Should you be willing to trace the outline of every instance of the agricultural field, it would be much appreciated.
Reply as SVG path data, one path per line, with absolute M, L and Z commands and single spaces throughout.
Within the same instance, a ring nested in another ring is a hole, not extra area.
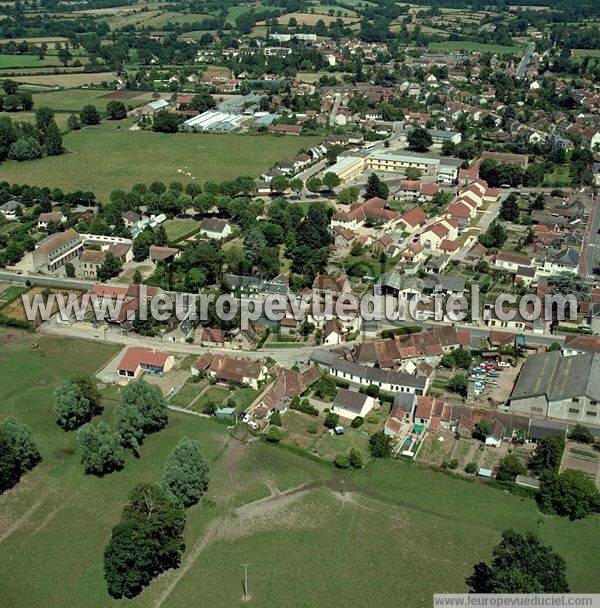
M 315 25 L 320 19 L 327 25 L 328 25 L 340 18 L 346 24 L 355 22 L 357 18 L 340 17 L 332 16 L 316 13 L 303 13 L 295 12 L 293 13 L 288 13 L 277 18 L 277 22 L 280 24 L 287 25 L 290 18 L 295 18 L 299 25 Z
M 67 88 L 98 85 L 105 82 L 110 83 L 116 79 L 113 72 L 106 72 L 88 73 L 80 72 L 78 73 L 68 73 L 41 75 L 36 75 L 14 76 L 12 79 L 23 84 L 50 87 L 58 87 Z
M 75 446 L 75 433 L 65 433 L 55 423 L 51 409 L 53 388 L 76 370 L 94 373 L 119 352 L 119 347 L 0 329 L 0 381 L 5 388 L 0 407 L 0 418 L 12 413 L 31 426 L 44 460 L 13 489 L 0 496 L 0 558 L 3 564 L 3 597 L 15 608 L 44 605 L 108 607 L 120 605 L 107 597 L 102 572 L 102 551 L 130 490 L 138 483 L 159 481 L 164 458 L 183 435 L 200 440 L 211 467 L 210 489 L 202 502 L 187 511 L 186 550 L 181 567 L 159 577 L 127 606 L 176 608 L 200 603 L 218 608 L 241 603 L 241 563 L 249 559 L 252 602 L 255 606 L 357 605 L 377 600 L 377 606 L 397 606 L 399 597 L 407 608 L 426 605 L 435 590 L 465 591 L 464 580 L 476 562 L 487 559 L 502 530 L 511 527 L 521 532 L 534 530 L 564 556 L 572 591 L 600 592 L 597 575 L 600 557 L 595 549 L 600 517 L 574 522 L 540 515 L 533 501 L 503 493 L 479 483 L 461 481 L 412 463 L 374 462 L 361 471 L 338 472 L 331 464 L 307 458 L 283 446 L 271 446 L 261 442 L 247 446 L 227 436 L 227 426 L 195 416 L 170 412 L 168 427 L 146 439 L 139 458 L 128 457 L 124 470 L 100 479 L 84 475 Z M 102 391 L 105 408 L 103 418 L 112 423 L 112 410 L 118 399 L 118 388 L 106 387 Z M 340 555 L 350 555 L 362 565 L 360 578 Z
M 2 284 L 0 287 L 0 311 L 2 311 L 12 302 L 18 298 L 27 291 L 26 287 L 19 285 L 8 285 Z
M 572 49 L 573 56 L 578 57 L 591 57 L 600 58 L 600 49 Z
M 315 145 L 321 139 L 317 137 L 288 137 L 176 133 L 166 134 L 149 131 L 128 131 L 129 123 L 123 120 L 118 123 L 106 123 L 69 133 L 64 137 L 64 144 L 69 152 L 60 156 L 48 157 L 25 163 L 10 161 L 0 165 L 0 179 L 11 182 L 62 188 L 66 191 L 81 189 L 94 191 L 101 200 L 107 200 L 109 193 L 116 188 L 128 189 L 136 182 L 149 183 L 161 179 L 167 183 L 176 180 L 184 182 L 191 180 L 177 170 L 186 171 L 199 181 L 232 179 L 241 175 L 255 176 L 269 168 L 278 160 L 292 156 L 302 149 Z
M 428 45 L 429 50 L 436 51 L 454 51 L 477 52 L 484 53 L 491 52 L 495 54 L 502 55 L 516 53 L 520 51 L 522 47 L 490 44 L 486 44 L 468 41 L 451 41 L 433 42 Z

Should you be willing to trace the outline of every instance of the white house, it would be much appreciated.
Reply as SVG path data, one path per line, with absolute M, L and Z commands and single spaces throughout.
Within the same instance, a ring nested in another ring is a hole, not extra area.
M 214 217 L 204 218 L 200 225 L 200 233 L 209 238 L 217 240 L 221 240 L 226 238 L 231 234 L 232 230 L 231 225 L 225 220 Z
M 369 413 L 374 406 L 375 402 L 374 398 L 359 392 L 341 388 L 338 392 L 334 400 L 331 410 L 340 416 L 347 419 L 352 420 L 359 416 L 363 418 Z

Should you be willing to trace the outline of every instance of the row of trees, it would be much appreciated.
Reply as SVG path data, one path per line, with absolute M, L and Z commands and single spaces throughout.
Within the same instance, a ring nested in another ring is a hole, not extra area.
M 208 465 L 203 455 L 198 441 L 183 436 L 165 460 L 162 481 L 156 485 L 146 484 L 135 488 L 118 524 L 113 528 L 111 537 L 104 553 L 104 574 L 109 594 L 114 598 L 131 598 L 137 595 L 160 573 L 179 566 L 185 546 L 183 535 L 186 520 L 185 509 L 197 503 L 208 487 Z

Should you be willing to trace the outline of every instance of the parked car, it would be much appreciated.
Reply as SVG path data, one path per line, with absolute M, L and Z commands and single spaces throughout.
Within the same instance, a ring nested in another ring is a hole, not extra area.
M 487 375 L 489 376 L 487 377 L 499 377 L 500 373 L 500 372 L 491 370 L 493 371 L 489 371 Z
M 511 364 L 507 362 L 501 361 L 498 364 L 499 367 L 504 368 L 510 368 L 511 366 Z
M 499 383 L 496 380 L 492 379 L 487 379 L 486 382 L 486 384 L 491 385 L 496 385 Z

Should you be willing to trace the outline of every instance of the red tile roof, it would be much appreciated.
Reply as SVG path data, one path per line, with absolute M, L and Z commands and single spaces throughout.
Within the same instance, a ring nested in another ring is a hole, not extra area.
M 119 370 L 131 372 L 135 372 L 140 365 L 159 367 L 163 368 L 167 360 L 172 354 L 168 352 L 161 352 L 146 348 L 140 347 L 129 347 L 125 353 L 118 366 Z

